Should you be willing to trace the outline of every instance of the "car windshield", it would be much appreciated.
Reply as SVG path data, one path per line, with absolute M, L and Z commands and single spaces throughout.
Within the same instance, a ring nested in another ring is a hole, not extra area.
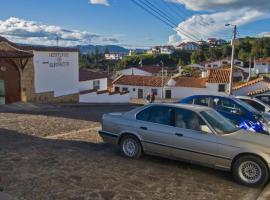
M 237 99 L 234 100 L 236 101 L 243 107 L 248 111 L 251 112 L 255 114 L 260 114 L 258 110 L 257 112 L 257 110 L 247 103 L 241 100 Z
M 229 134 L 235 132 L 239 130 L 239 128 L 237 127 L 231 122 L 216 111 L 214 110 L 210 110 L 208 111 L 202 111 L 201 114 L 205 119 L 219 135 Z

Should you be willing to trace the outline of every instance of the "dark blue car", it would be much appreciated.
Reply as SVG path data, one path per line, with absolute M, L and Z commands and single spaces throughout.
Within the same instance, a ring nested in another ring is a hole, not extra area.
M 233 122 L 239 127 L 250 131 L 269 134 L 268 133 L 268 129 L 266 121 L 264 119 L 260 113 L 255 109 L 246 103 L 236 98 L 229 96 L 223 96 L 203 95 L 194 95 L 196 96 L 191 96 L 184 99 L 180 101 L 180 103 L 191 104 L 192 104 L 211 107 Z

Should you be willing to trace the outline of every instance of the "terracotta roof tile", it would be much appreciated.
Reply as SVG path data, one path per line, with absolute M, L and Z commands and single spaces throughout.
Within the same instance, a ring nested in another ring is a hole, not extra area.
M 162 71 L 162 67 L 158 66 L 143 66 L 141 67 L 134 67 L 134 68 L 148 72 L 154 74 L 156 74 Z M 174 71 L 175 69 L 176 68 L 164 67 L 164 70 L 170 71 Z
M 206 81 L 209 83 L 229 83 L 230 77 L 230 69 L 212 69 L 207 72 L 209 72 L 208 76 L 208 80 Z
M 238 85 L 234 87 L 233 86 L 233 90 L 237 90 L 242 88 L 245 87 L 253 85 L 260 82 L 265 82 L 270 83 L 270 79 L 267 77 L 264 76 L 260 77 L 251 81 Z
M 270 63 L 270 57 L 266 58 L 261 58 L 257 60 L 256 61 L 256 62 L 263 63 Z
M 162 87 L 162 77 L 154 76 L 149 76 L 131 75 L 124 75 L 122 76 L 121 76 L 114 81 L 113 80 L 113 84 L 124 85 L 142 86 L 158 87 Z M 169 78 L 165 77 L 164 76 L 163 85 L 165 85 L 169 80 Z
M 104 72 L 97 72 L 87 69 L 80 69 L 79 72 L 79 81 L 83 81 L 94 80 L 104 78 L 108 78 L 108 74 Z
M 207 78 L 202 78 L 186 77 L 178 77 L 174 78 L 174 82 L 175 80 L 176 82 L 175 86 L 178 87 L 185 87 L 202 88 L 206 88 L 206 86 Z
M 250 96 L 260 94 L 270 90 L 270 86 L 267 87 L 263 88 L 262 88 L 252 91 L 248 92 L 249 97 Z

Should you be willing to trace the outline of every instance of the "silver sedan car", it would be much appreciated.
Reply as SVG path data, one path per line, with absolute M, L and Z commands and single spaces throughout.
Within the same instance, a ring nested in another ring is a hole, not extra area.
M 151 154 L 189 162 L 211 167 L 232 172 L 235 179 L 240 183 L 249 186 L 260 186 L 266 184 L 269 178 L 270 156 L 270 137 L 262 134 L 256 134 L 239 129 L 228 120 L 211 108 L 191 105 L 173 104 L 153 104 L 144 106 L 125 113 L 116 113 L 104 114 L 102 120 L 102 129 L 99 133 L 105 142 L 116 144 L 120 146 L 124 155 L 130 158 L 138 158 L 143 154 Z

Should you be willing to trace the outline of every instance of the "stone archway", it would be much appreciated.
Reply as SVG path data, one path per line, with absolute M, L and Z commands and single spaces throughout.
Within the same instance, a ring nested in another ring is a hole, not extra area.
M 5 99 L 6 103 L 10 103 L 17 102 L 21 101 L 21 83 L 20 73 L 16 65 L 13 64 L 4 59 L 0 59 L 0 80 L 2 80 L 4 81 L 5 93 Z

